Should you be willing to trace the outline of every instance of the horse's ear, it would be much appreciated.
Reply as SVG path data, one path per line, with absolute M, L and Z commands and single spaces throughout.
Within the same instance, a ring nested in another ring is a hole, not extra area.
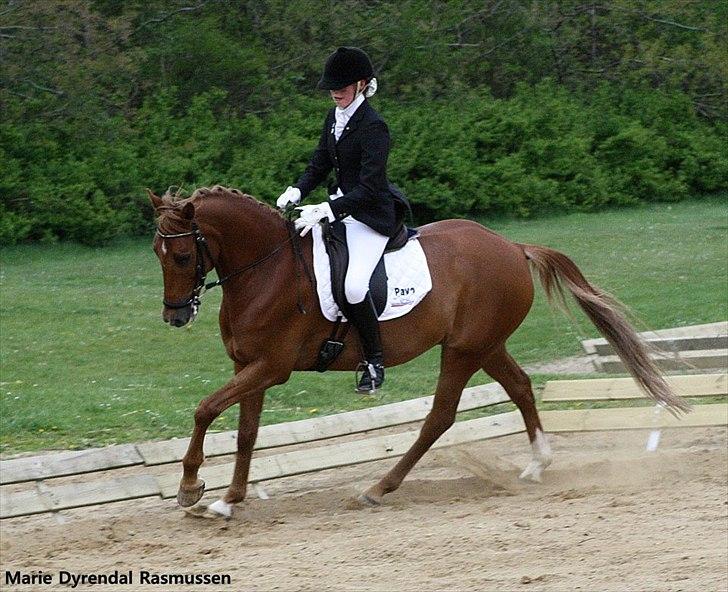
M 194 218 L 195 208 L 193 203 L 189 202 L 184 205 L 182 209 L 182 214 L 185 219 L 191 220 Z
M 146 190 L 148 194 L 150 200 L 155 210 L 159 209 L 163 203 L 163 199 L 155 194 L 151 189 L 147 188 Z

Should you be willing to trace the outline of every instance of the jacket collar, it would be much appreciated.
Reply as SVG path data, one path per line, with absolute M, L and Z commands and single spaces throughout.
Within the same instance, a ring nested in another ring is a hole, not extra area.
M 339 139 L 338 142 L 341 142 L 347 135 L 351 133 L 357 128 L 363 117 L 365 112 L 369 108 L 368 101 L 365 99 L 350 118 Z M 332 137 L 333 140 L 333 134 Z

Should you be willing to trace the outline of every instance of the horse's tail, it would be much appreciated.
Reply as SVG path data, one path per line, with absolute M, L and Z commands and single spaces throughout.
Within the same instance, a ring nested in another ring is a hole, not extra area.
M 564 287 L 568 289 L 581 308 L 612 346 L 636 381 L 651 398 L 669 408 L 673 414 L 690 411 L 690 404 L 674 393 L 660 373 L 656 365 L 649 355 L 648 348 L 626 319 L 622 311 L 624 307 L 610 295 L 588 282 L 574 262 L 564 254 L 552 249 L 536 245 L 520 244 L 527 258 L 536 269 L 549 301 L 566 310 Z

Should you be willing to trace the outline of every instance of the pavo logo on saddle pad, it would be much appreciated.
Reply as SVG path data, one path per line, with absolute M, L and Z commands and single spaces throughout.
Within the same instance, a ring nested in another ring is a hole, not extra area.
M 391 305 L 394 307 L 405 306 L 411 303 L 416 297 L 417 293 L 417 288 L 414 286 L 405 288 L 399 287 L 394 287 L 392 290 L 394 297 L 393 301 Z

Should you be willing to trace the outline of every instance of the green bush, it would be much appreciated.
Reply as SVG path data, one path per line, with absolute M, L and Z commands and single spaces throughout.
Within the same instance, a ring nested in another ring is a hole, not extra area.
M 635 105 L 617 103 L 608 88 L 583 99 L 548 80 L 533 86 L 519 85 L 510 100 L 472 95 L 456 103 L 431 103 L 405 108 L 386 104 L 386 115 L 396 138 L 389 175 L 407 191 L 420 220 L 496 213 L 520 216 L 572 209 L 589 211 L 611 205 L 623 205 L 644 201 L 676 201 L 688 195 L 721 191 L 728 187 L 728 159 L 719 148 L 725 137 L 724 128 L 703 123 L 690 111 L 683 96 L 668 97 L 648 91 L 628 97 Z
M 32 226 L 32 221 L 28 218 L 18 213 L 6 210 L 4 206 L 0 203 L 0 245 L 13 245 L 25 240 L 29 236 Z
M 725 152 L 726 124 L 709 124 L 697 118 L 685 96 L 640 89 L 621 94 L 606 86 L 581 96 L 547 79 L 535 85 L 517 85 L 511 99 L 497 99 L 481 92 L 462 92 L 457 99 L 406 104 L 376 97 L 373 102 L 389 124 L 393 141 L 388 175 L 411 199 L 416 224 L 442 218 L 493 215 L 533 216 L 543 212 L 590 210 L 645 201 L 675 201 L 689 196 L 728 190 L 728 159 Z M 151 95 L 131 117 L 116 116 L 94 121 L 77 121 L 72 129 L 35 122 L 0 124 L 0 214 L 0 242 L 7 245 L 26 240 L 66 240 L 99 245 L 121 234 L 149 232 L 152 215 L 143 188 L 163 191 L 171 185 L 187 189 L 218 183 L 237 187 L 270 203 L 301 174 L 317 142 L 330 100 L 324 96 L 291 95 L 283 107 L 265 114 L 238 115 L 227 106 L 225 91 L 212 88 L 182 104 L 176 87 Z M 326 198 L 323 187 L 310 200 Z

